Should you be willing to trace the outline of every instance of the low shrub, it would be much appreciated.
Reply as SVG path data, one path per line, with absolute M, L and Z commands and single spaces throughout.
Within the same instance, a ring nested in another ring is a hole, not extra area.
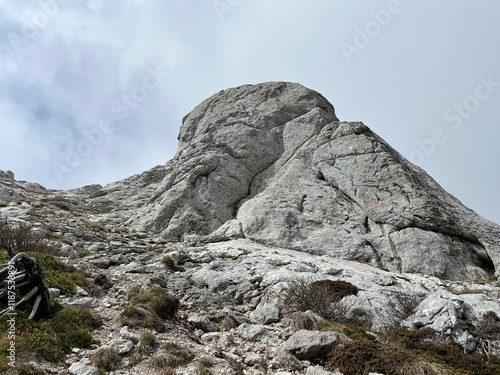
M 19 367 L 19 374 L 22 375 L 45 375 L 47 374 L 44 369 L 40 367 L 40 366 L 33 362 L 29 363 L 23 363 L 17 367 Z
M 347 341 L 334 348 L 330 354 L 326 368 L 333 371 L 337 369 L 346 374 L 353 375 L 365 375 L 371 372 L 375 372 L 382 373 L 386 375 L 399 375 L 403 373 L 401 370 L 410 363 L 415 362 L 415 355 L 411 352 L 389 347 L 373 341 L 365 340 L 356 340 L 352 341 Z
M 169 293 L 160 286 L 153 286 L 144 292 L 139 286 L 134 286 L 129 289 L 128 295 L 129 305 L 125 306 L 120 314 L 120 318 L 122 326 L 127 325 L 131 327 L 135 327 L 152 328 L 161 332 L 164 328 L 162 319 L 169 319 L 174 317 L 179 307 L 179 301 L 177 297 Z
M 412 292 L 401 292 L 392 294 L 390 298 L 385 302 L 383 311 L 382 320 L 386 330 L 391 330 L 399 327 L 401 322 L 412 314 L 417 306 L 422 302 L 426 295 Z
M 210 369 L 213 365 L 214 364 L 210 361 L 205 359 L 201 359 L 196 363 L 196 367 L 197 375 L 213 375 L 212 371 Z
M 150 311 L 139 307 L 128 305 L 123 308 L 123 309 L 120 315 L 120 321 L 122 326 L 128 326 L 134 328 L 140 327 L 145 328 L 151 328 L 161 332 L 164 330 L 164 325 L 160 318 L 155 314 Z
M 67 296 L 71 296 L 75 294 L 77 285 L 85 289 L 88 288 L 88 283 L 84 272 L 76 269 L 63 263 L 56 259 L 53 255 L 45 253 L 41 253 L 34 251 L 25 251 L 26 254 L 31 257 L 40 260 L 45 277 L 45 280 L 47 287 L 60 289 L 61 293 Z M 0 254 L 0 263 L 6 263 L 10 259 L 6 252 Z
M 176 271 L 184 272 L 185 270 L 185 268 L 177 264 L 174 259 L 168 256 L 166 256 L 162 259 L 162 263 L 167 267 L 173 271 L 175 272 Z
M 222 331 L 229 331 L 233 328 L 239 327 L 238 326 L 238 322 L 232 317 L 228 315 L 224 315 L 220 321 L 219 325 Z
M 310 310 L 329 320 L 344 321 L 348 318 L 348 312 L 352 304 L 344 300 L 344 296 L 357 295 L 359 289 L 354 285 L 345 281 L 335 280 L 326 280 L 314 281 L 307 279 L 297 279 L 287 283 L 284 289 L 282 299 L 283 303 L 292 311 L 300 311 L 304 312 Z
M 487 311 L 481 318 L 476 325 L 471 331 L 472 335 L 477 338 L 480 352 L 487 354 L 500 354 L 500 317 L 493 311 Z
M 168 373 L 178 367 L 183 366 L 187 364 L 191 361 L 193 357 L 191 353 L 185 349 L 174 343 L 167 343 L 165 346 L 165 354 L 160 355 L 152 357 L 149 361 L 149 365 L 160 372 Z M 175 371 L 171 373 L 175 375 Z
M 403 329 L 397 329 L 384 333 L 384 337 L 387 341 L 387 345 L 417 355 L 419 359 L 434 364 L 443 366 L 451 371 L 455 374 L 466 375 L 473 375 L 500 374 L 500 359 L 493 355 L 468 354 L 453 344 L 449 338 L 439 336 L 436 332 L 429 328 L 412 331 Z
M 104 347 L 99 349 L 92 355 L 91 360 L 92 364 L 100 370 L 101 372 L 106 371 L 111 371 L 115 369 L 117 365 L 121 362 L 121 357 L 116 349 L 112 347 Z
M 145 332 L 141 333 L 138 346 L 141 353 L 144 354 L 151 353 L 154 349 L 156 345 L 156 339 L 157 341 L 156 335 L 155 335 L 150 331 L 143 331 Z
M 289 315 L 288 318 L 292 327 L 297 331 L 303 329 L 310 330 L 317 329 L 318 324 L 325 322 L 325 323 L 329 322 L 324 319 L 324 318 L 317 314 L 306 312 L 294 312 Z
M 87 348 L 96 343 L 92 336 L 92 332 L 102 324 L 92 313 L 88 308 L 75 308 L 69 309 L 63 308 L 56 302 L 51 306 L 52 314 L 49 318 L 36 321 L 27 319 L 29 311 L 19 310 L 16 319 L 16 351 L 19 363 L 27 363 L 31 360 L 44 359 L 53 362 L 63 361 L 72 348 Z M 8 320 L 3 318 L 0 322 L 0 351 L 6 353 L 11 340 L 8 337 Z M 0 373 L 7 373 L 8 368 L 3 360 L 5 356 L 0 356 Z
M 161 318 L 167 319 L 173 317 L 177 311 L 179 306 L 179 302 L 178 298 L 168 292 L 160 286 L 153 286 L 144 293 L 134 291 L 129 293 L 129 302 L 134 306 L 142 307 L 149 310 L 157 315 Z
M 49 254 L 44 254 L 33 252 L 26 252 L 26 254 L 34 258 L 37 258 L 41 261 L 43 270 L 45 275 L 45 280 L 48 287 L 56 288 L 60 290 L 63 295 L 71 296 L 75 294 L 76 286 L 80 286 L 84 288 L 89 287 L 84 272 L 62 263 L 53 256 Z
M 33 224 L 22 222 L 14 224 L 8 223 L 7 219 L 3 218 L 0 218 L 0 247 L 10 252 L 20 253 L 35 252 L 42 254 L 48 254 L 59 255 L 61 246 L 60 243 L 49 241 L 44 231 L 34 229 Z
M 373 341 L 377 338 L 375 336 L 367 333 L 363 327 L 352 324 L 347 324 L 347 325 L 336 322 L 328 321 L 323 321 L 317 322 L 312 329 L 320 331 L 330 331 L 337 332 L 353 340 L 360 340 Z

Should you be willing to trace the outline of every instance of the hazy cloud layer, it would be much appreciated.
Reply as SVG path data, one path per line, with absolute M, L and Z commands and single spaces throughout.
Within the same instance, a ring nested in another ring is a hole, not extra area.
M 328 0 L 197 0 L 132 0 L 116 2 L 100 0 L 0 0 L 0 169 L 14 170 L 17 178 L 38 182 L 47 187 L 62 189 L 96 183 L 105 184 L 166 162 L 175 152 L 179 127 L 183 116 L 202 100 L 224 88 L 272 80 L 295 81 L 320 92 L 334 105 L 340 120 L 361 120 L 410 160 L 418 164 L 467 205 L 489 219 L 500 222 L 500 178 L 498 173 L 500 125 L 500 25 L 497 21 L 500 5 L 496 0 L 469 1 L 465 0 L 420 1 Z

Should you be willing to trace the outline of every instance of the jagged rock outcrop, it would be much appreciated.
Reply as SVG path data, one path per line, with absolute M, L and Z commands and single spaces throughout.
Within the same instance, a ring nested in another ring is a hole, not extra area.
M 500 265 L 500 227 L 480 217 L 445 191 L 421 169 L 411 164 L 361 122 L 340 122 L 336 117 L 333 106 L 319 94 L 298 84 L 277 82 L 256 85 L 247 85 L 219 92 L 199 105 L 184 118 L 179 137 L 179 148 L 175 156 L 165 167 L 165 175 L 149 201 L 131 218 L 130 224 L 143 230 L 157 232 L 168 238 L 188 239 L 195 235 L 208 236 L 209 241 L 242 237 L 265 244 L 366 262 L 388 270 L 400 272 L 419 272 L 451 279 L 492 279 Z

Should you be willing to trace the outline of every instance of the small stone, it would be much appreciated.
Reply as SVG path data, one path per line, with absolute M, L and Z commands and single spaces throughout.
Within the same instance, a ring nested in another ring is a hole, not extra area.
M 261 325 L 253 325 L 246 323 L 242 323 L 237 329 L 241 337 L 248 340 L 256 341 L 260 341 L 265 338 L 267 334 L 267 330 Z
M 68 371 L 69 369 L 70 374 L 75 375 L 99 375 L 99 373 L 98 369 L 92 366 L 90 366 L 80 362 L 76 362 L 78 363 L 74 363 L 69 367 Z
M 335 346 L 339 344 L 341 340 L 337 332 L 327 332 L 315 331 L 301 330 L 295 333 L 284 343 L 284 349 L 288 350 L 299 359 L 310 359 L 327 355 Z
M 137 344 L 139 341 L 139 337 L 133 333 L 128 330 L 128 326 L 125 326 L 121 328 L 120 333 L 121 338 L 127 340 L 131 341 L 135 344 Z
M 190 313 L 188 316 L 187 321 L 192 324 L 195 328 L 199 328 L 205 332 L 214 332 L 218 331 L 218 330 L 214 323 L 210 320 L 208 316 L 204 315 L 200 315 L 196 313 Z
M 96 267 L 100 268 L 101 269 L 108 269 L 111 265 L 111 260 L 108 258 L 100 258 L 98 259 L 94 259 L 89 262 L 90 263 Z
M 49 294 L 51 298 L 56 298 L 60 296 L 60 289 L 56 288 L 48 288 Z
M 110 346 L 116 349 L 120 355 L 123 355 L 129 353 L 134 347 L 135 346 L 133 341 L 125 339 L 115 339 L 110 342 L 109 346 Z
M 89 308 L 93 305 L 96 300 L 95 298 L 87 297 L 80 297 L 82 298 L 76 297 L 71 297 L 61 302 L 61 306 L 62 305 L 66 307 L 85 307 Z
M 222 332 L 218 341 L 218 346 L 228 348 L 234 346 L 235 342 L 234 341 L 234 337 L 232 333 L 228 332 Z
M 114 258 L 112 262 L 117 265 L 128 264 L 130 261 L 130 259 L 126 256 L 122 254 L 120 254 Z
M 289 351 L 279 348 L 275 352 L 273 358 L 270 362 L 270 366 L 274 369 L 300 370 L 303 366 L 300 360 L 299 360 L 293 355 Z
M 305 375 L 344 375 L 340 372 L 333 372 L 327 371 L 322 368 L 318 367 L 308 367 L 305 373 Z
M 268 325 L 269 324 L 276 323 L 280 321 L 280 311 L 275 305 L 265 304 L 257 307 L 255 311 L 250 314 L 251 319 L 260 324 Z
M 220 332 L 209 332 L 203 334 L 200 339 L 204 342 L 209 342 L 218 340 L 220 338 L 221 334 Z
M 83 296 L 87 297 L 89 294 L 86 290 L 79 286 L 76 286 L 75 289 L 77 295 Z
M 151 271 L 145 266 L 136 262 L 132 262 L 122 266 L 124 270 L 125 273 L 151 273 Z
M 248 355 L 247 355 L 244 360 L 244 363 L 249 366 L 261 365 L 261 366 L 265 365 L 265 361 L 263 357 L 257 354 L 253 353 L 252 353 Z

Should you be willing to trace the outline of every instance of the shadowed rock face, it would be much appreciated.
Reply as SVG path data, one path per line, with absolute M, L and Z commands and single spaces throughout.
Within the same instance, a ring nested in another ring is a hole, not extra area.
M 150 200 L 139 209 L 129 222 L 136 227 L 182 239 L 197 235 L 213 241 L 242 237 L 264 244 L 368 262 L 384 269 L 401 272 L 414 271 L 451 279 L 492 279 L 500 264 L 500 227 L 480 217 L 445 191 L 424 171 L 410 163 L 361 122 L 341 122 L 336 118 L 333 106 L 318 93 L 294 83 L 271 82 L 257 85 L 247 85 L 222 91 L 204 101 L 185 117 L 179 135 L 179 148 L 173 159 L 165 165 L 166 173 Z

